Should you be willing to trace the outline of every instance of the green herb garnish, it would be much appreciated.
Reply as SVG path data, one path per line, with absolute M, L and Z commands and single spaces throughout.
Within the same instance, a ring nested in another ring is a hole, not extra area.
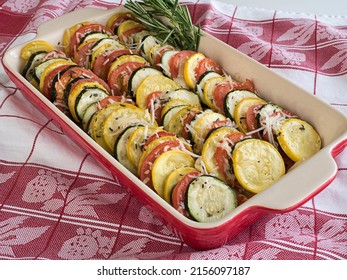
M 179 5 L 179 0 L 146 0 L 140 1 L 128 0 L 124 6 L 126 8 L 136 15 L 137 19 L 144 25 L 163 43 L 167 43 L 177 48 L 184 50 L 193 50 L 197 52 L 201 35 L 200 27 L 195 27 L 192 22 L 187 6 Z

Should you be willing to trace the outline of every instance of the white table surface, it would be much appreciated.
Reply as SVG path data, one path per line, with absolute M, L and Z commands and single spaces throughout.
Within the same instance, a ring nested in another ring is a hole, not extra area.
M 347 15 L 347 0 L 331 0 L 327 1 L 319 0 L 221 0 L 227 3 L 230 3 L 241 6 L 246 6 L 258 8 L 281 10 L 285 11 L 296 12 L 300 12 L 321 15 Z

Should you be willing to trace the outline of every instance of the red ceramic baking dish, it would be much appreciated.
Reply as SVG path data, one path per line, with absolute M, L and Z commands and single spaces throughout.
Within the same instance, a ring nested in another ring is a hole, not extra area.
M 347 117 L 329 105 L 262 65 L 217 39 L 203 32 L 199 51 L 215 60 L 232 76 L 242 80 L 249 79 L 253 80 L 262 98 L 273 102 L 287 108 L 314 126 L 322 138 L 322 149 L 317 153 L 286 174 L 276 183 L 239 206 L 223 219 L 214 222 L 200 223 L 189 219 L 183 216 L 117 161 L 113 157 L 97 144 L 78 126 L 58 109 L 37 90 L 20 74 L 23 67 L 23 63 L 20 57 L 21 45 L 9 49 L 4 55 L 2 61 L 5 70 L 14 83 L 19 87 L 29 100 L 50 118 L 68 135 L 85 150 L 92 154 L 97 161 L 111 172 L 120 182 L 126 186 L 146 205 L 150 207 L 177 230 L 177 235 L 190 246 L 197 249 L 209 249 L 221 246 L 266 213 L 281 213 L 292 210 L 301 205 L 321 191 L 333 181 L 337 172 L 337 168 L 334 157 L 342 151 L 347 144 Z M 93 20 L 105 24 L 109 17 L 124 8 L 120 7 L 111 10 L 81 9 L 45 23 L 39 27 L 36 38 L 45 40 L 56 46 L 61 41 L 64 30 L 76 23 L 88 20 Z

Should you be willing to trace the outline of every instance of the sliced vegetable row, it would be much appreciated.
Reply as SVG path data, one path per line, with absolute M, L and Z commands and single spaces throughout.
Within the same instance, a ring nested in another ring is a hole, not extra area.
M 246 134 L 269 142 L 279 150 L 289 166 L 295 162 L 305 160 L 317 152 L 321 147 L 321 138 L 311 125 L 294 114 L 276 104 L 263 100 L 258 94 L 252 81 L 239 82 L 226 75 L 220 65 L 210 58 L 206 57 L 201 53 L 189 50 L 178 50 L 168 45 L 162 44 L 150 34 L 145 33 L 144 27 L 138 34 L 134 28 L 130 34 L 127 41 L 131 41 L 134 46 L 151 64 L 156 69 L 160 68 L 166 76 L 172 79 L 182 87 L 195 92 L 199 97 L 202 105 L 222 114 L 235 122 L 239 130 Z M 136 19 L 125 20 L 127 26 L 131 22 L 135 25 Z M 131 38 L 142 38 L 137 40 Z
M 245 200 L 266 188 L 283 176 L 288 168 L 281 157 L 294 154 L 297 160 L 308 157 L 320 148 L 320 139 L 312 127 L 289 112 L 274 104 L 268 103 L 258 97 L 251 81 L 239 83 L 226 76 L 220 66 L 212 60 L 197 52 L 175 49 L 168 45 L 163 45 L 128 13 L 119 13 L 110 18 L 106 26 L 96 23 L 86 22 L 80 23 L 66 30 L 63 37 L 64 52 L 58 51 L 44 41 L 28 43 L 22 50 L 22 58 L 27 62 L 22 74 L 37 87 L 43 94 L 74 119 L 93 139 L 140 179 L 185 216 L 203 222 L 220 219 Z M 303 133 L 299 135 L 301 139 L 308 137 L 317 143 L 307 151 L 307 144 L 289 138 L 286 130 L 290 130 L 290 136 L 295 135 L 296 129 Z
M 137 107 L 132 100 L 122 96 L 116 96 L 110 95 L 110 91 L 106 83 L 89 70 L 77 65 L 63 53 L 52 49 L 46 42 L 36 41 L 25 46 L 22 54 L 31 52 L 30 57 L 35 59 L 26 59 L 26 68 L 30 68 L 30 74 L 34 75 L 35 79 L 30 79 L 52 102 L 59 103 L 64 110 L 99 144 L 109 152 L 129 170 L 140 177 L 142 181 L 154 190 L 180 212 L 190 218 L 203 222 L 216 220 L 224 216 L 237 206 L 237 198 L 235 192 L 226 184 L 215 177 L 205 175 L 195 168 L 195 157 L 189 144 L 183 139 L 172 133 L 165 131 L 162 127 L 158 127 L 153 115 L 146 109 Z M 219 200 L 213 200 L 213 207 L 211 199 L 207 196 L 205 201 L 197 202 L 198 191 L 203 193 L 207 190 L 198 183 L 206 177 L 210 183 L 209 191 L 216 194 L 225 193 Z M 194 175 L 189 182 L 189 201 L 182 193 L 182 186 L 188 190 L 187 176 L 184 181 L 181 175 L 188 171 L 191 171 L 189 176 Z M 166 93 L 168 104 L 180 91 L 172 91 Z M 185 90 L 181 93 L 189 101 L 196 96 L 192 93 Z M 180 178 L 182 179 L 181 186 L 173 193 L 174 183 Z M 177 173 L 178 177 L 174 178 L 172 173 Z M 38 60 L 38 53 L 43 54 Z M 196 97 L 194 102 L 198 104 Z M 44 87 L 37 86 L 44 84 Z M 170 174 L 170 179 L 166 180 Z M 168 107 L 162 109 L 168 110 Z M 43 74 L 35 75 L 42 72 Z

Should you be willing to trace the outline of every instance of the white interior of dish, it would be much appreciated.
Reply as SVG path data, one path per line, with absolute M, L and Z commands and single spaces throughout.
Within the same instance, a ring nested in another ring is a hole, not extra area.
M 133 181 L 155 201 L 159 207 L 163 207 L 178 219 L 189 226 L 195 228 L 209 228 L 223 224 L 249 207 L 256 206 L 279 210 L 285 210 L 303 201 L 323 185 L 334 177 L 337 170 L 335 162 L 331 155 L 332 149 L 343 140 L 347 139 L 347 118 L 329 105 L 320 100 L 289 81 L 222 42 L 205 33 L 200 44 L 200 49 L 206 56 L 214 58 L 231 76 L 237 76 L 242 80 L 248 78 L 253 80 L 262 98 L 281 105 L 289 109 L 314 126 L 322 137 L 323 147 L 321 151 L 295 168 L 266 190 L 250 199 L 238 207 L 229 215 L 217 222 L 204 224 L 189 220 L 180 214 L 120 164 L 110 155 L 99 146 L 84 132 L 61 112 L 27 81 L 20 75 L 23 65 L 20 56 L 21 45 L 8 50 L 3 59 L 5 66 L 22 82 L 27 86 L 54 112 L 61 118 L 92 146 L 109 162 Z M 108 10 L 91 9 L 87 8 L 76 11 L 45 23 L 39 27 L 36 39 L 42 39 L 58 46 L 65 29 L 81 21 L 92 20 L 105 24 L 110 16 L 123 8 Z

